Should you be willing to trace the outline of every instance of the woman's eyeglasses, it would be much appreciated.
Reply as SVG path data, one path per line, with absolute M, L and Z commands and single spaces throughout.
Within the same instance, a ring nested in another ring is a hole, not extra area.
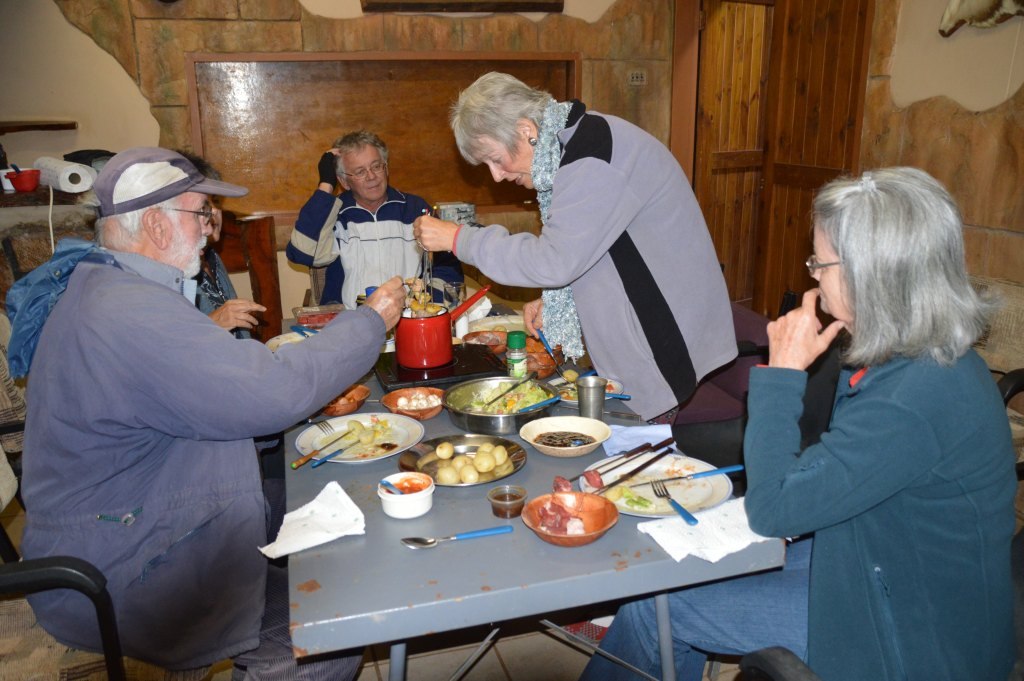
M 373 163 L 368 167 L 359 169 L 351 173 L 344 173 L 346 176 L 355 178 L 361 181 L 367 179 L 370 175 L 377 176 L 387 169 L 387 163 L 378 161 Z
M 813 277 L 817 271 L 829 267 L 842 264 L 842 260 L 839 260 L 832 262 L 823 263 L 819 262 L 816 255 L 812 255 L 806 260 L 805 264 L 808 269 L 809 274 Z

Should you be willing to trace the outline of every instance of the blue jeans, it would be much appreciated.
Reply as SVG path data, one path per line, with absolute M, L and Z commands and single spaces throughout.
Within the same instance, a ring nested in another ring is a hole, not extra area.
M 677 679 L 681 681 L 700 681 L 708 653 L 739 655 L 768 646 L 785 646 L 802 658 L 806 658 L 809 569 L 812 539 L 801 539 L 787 546 L 785 567 L 781 569 L 685 589 L 669 594 L 670 615 Z M 661 670 L 654 598 L 628 603 L 620 607 L 600 647 L 655 677 L 661 678 Z M 582 674 L 580 681 L 634 681 L 641 677 L 595 653 Z

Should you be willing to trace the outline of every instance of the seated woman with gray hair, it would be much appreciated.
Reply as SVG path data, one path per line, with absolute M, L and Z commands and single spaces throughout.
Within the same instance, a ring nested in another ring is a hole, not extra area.
M 789 545 L 785 569 L 676 592 L 669 596 L 678 678 L 699 680 L 707 653 L 741 654 L 768 646 L 784 645 L 805 658 L 812 669 L 827 681 L 903 679 L 1007 679 L 1014 655 L 1010 546 L 1014 525 L 1015 459 L 1004 407 L 988 368 L 971 347 L 983 329 L 990 306 L 970 286 L 965 268 L 961 218 L 952 197 L 927 173 L 911 168 L 890 168 L 828 183 L 813 200 L 813 254 L 806 263 L 819 288 L 804 293 L 802 306 L 769 325 L 770 365 L 751 371 L 745 450 L 748 484 L 745 505 L 752 530 L 770 537 L 814 536 Z M 830 426 L 818 443 L 801 450 L 799 422 L 808 367 L 845 329 L 844 363 Z M 652 674 L 659 675 L 653 600 L 621 607 L 601 647 Z M 582 678 L 610 680 L 636 677 L 595 654 Z M 816 313 L 816 304 L 835 320 L 824 327 Z
M 511 233 L 503 226 L 460 225 L 426 216 L 416 219 L 413 233 L 428 251 L 449 251 L 500 284 L 545 289 L 542 299 L 526 304 L 523 317 L 528 332 L 541 331 L 570 358 L 582 357 L 584 337 L 590 359 L 601 376 L 621 381 L 632 396 L 631 406 L 645 418 L 670 423 L 702 377 L 733 359 L 737 353 L 728 294 L 713 243 L 687 178 L 667 147 L 645 131 L 620 118 L 588 111 L 580 101 L 558 102 L 547 92 L 532 88 L 506 73 L 486 73 L 462 92 L 449 117 L 460 153 L 470 164 L 487 164 L 495 181 L 510 181 L 536 191 L 542 223 L 541 233 Z

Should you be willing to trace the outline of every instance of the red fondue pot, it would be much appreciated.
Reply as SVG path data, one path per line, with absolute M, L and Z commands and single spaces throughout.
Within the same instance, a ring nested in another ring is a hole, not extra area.
M 398 322 L 395 332 L 395 350 L 398 363 L 406 368 L 435 368 L 449 363 L 453 360 L 452 345 L 452 323 L 487 293 L 490 284 L 479 290 L 451 312 L 446 311 L 436 316 L 419 318 L 403 317 Z

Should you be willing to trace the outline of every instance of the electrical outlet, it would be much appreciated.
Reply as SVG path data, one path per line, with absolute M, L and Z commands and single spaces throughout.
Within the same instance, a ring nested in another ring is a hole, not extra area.
M 641 87 L 647 85 L 647 75 L 645 70 L 636 70 L 630 72 L 628 78 L 628 85 L 633 86 Z

